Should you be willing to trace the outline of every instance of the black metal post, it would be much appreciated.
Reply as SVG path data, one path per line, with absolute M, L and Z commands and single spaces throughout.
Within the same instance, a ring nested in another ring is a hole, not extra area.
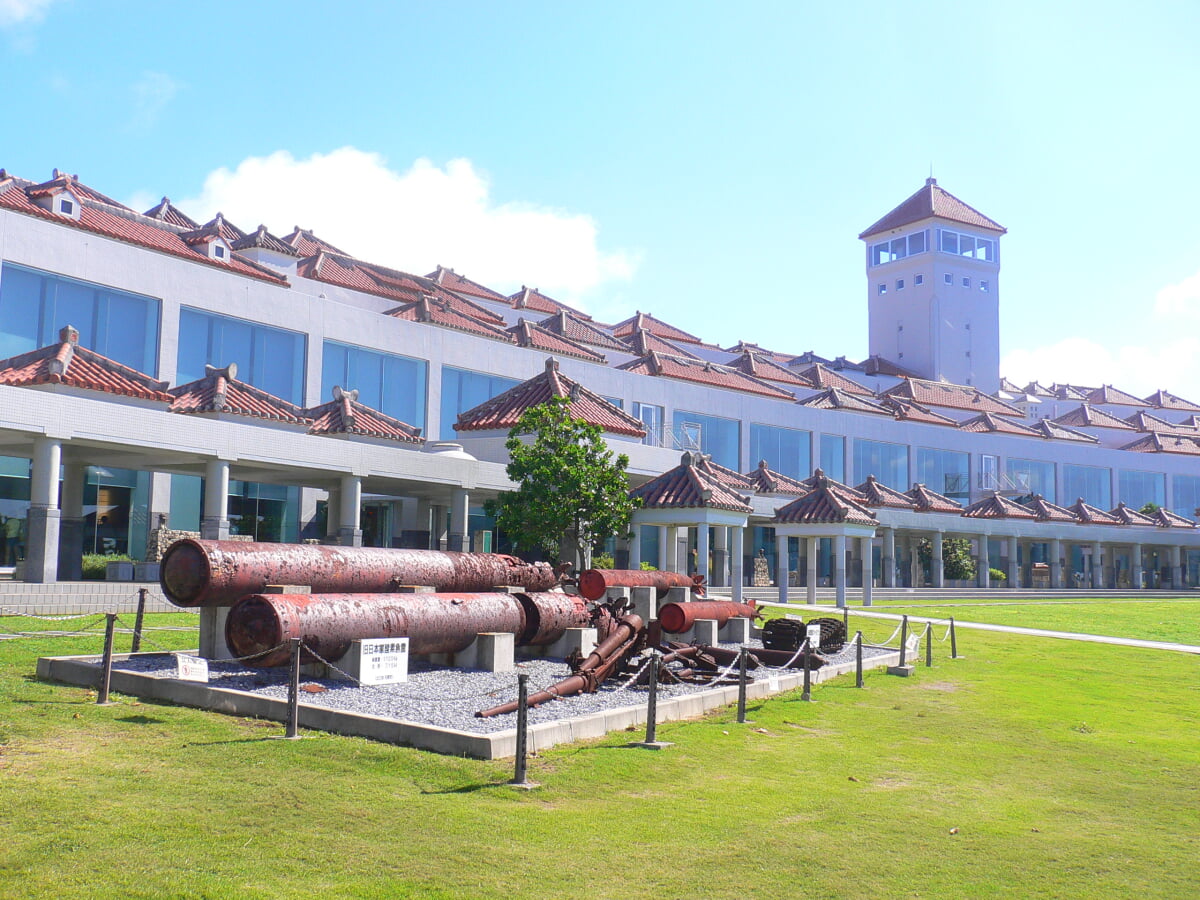
M 738 723 L 746 723 L 747 657 L 747 648 L 743 645 L 740 650 L 739 661 L 739 685 L 737 715 L 737 719 Z
M 147 595 L 147 589 L 143 587 L 138 589 L 138 602 L 131 648 L 131 653 L 136 653 L 140 651 L 140 647 Z
M 811 678 L 810 655 L 810 644 L 806 638 L 802 648 L 803 652 L 803 680 L 802 701 L 811 702 Z
M 645 744 L 652 744 L 656 742 L 656 714 L 658 679 L 659 654 L 657 650 L 652 650 L 650 663 L 646 737 Z
M 955 625 L 953 617 L 950 617 L 950 627 L 951 653 L 952 659 L 958 659 L 956 641 Z
M 863 677 L 863 639 L 862 632 L 858 631 L 855 638 L 856 646 L 856 688 L 863 688 L 864 684 Z
M 906 660 L 906 645 L 908 630 L 908 616 L 904 615 L 902 619 L 900 642 L 900 646 L 899 667 L 904 667 Z
M 301 639 L 294 637 L 291 641 L 291 649 L 290 672 L 286 729 L 285 738 L 298 738 L 298 717 L 301 646 Z
M 843 608 L 843 620 L 844 632 L 847 636 L 849 633 L 848 623 L 849 611 L 849 605 Z
M 105 641 L 102 662 L 102 669 L 97 704 L 102 705 L 108 704 L 109 699 L 113 650 L 114 627 L 117 616 L 113 613 L 107 613 L 106 621 Z
M 515 769 L 512 784 L 517 785 L 525 785 L 527 780 L 527 742 L 528 708 L 527 704 L 528 692 L 528 673 L 518 673 L 518 698 L 516 740 Z
M 932 648 L 933 638 L 932 623 L 928 622 L 926 628 L 924 637 L 925 643 L 925 667 L 932 667 Z

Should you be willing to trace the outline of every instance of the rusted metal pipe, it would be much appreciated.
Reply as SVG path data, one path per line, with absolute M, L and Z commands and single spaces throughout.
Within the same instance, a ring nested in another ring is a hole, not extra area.
M 252 657 L 245 662 L 254 667 L 269 667 L 287 664 L 287 650 L 279 646 L 294 638 L 302 638 L 306 646 L 325 660 L 336 661 L 348 651 L 352 640 L 408 636 L 411 654 L 452 653 L 466 649 L 479 633 L 500 632 L 515 634 L 518 645 L 552 643 L 570 627 L 585 627 L 592 619 L 583 601 L 562 593 L 523 594 L 493 593 L 426 593 L 420 594 L 257 594 L 246 597 L 230 609 L 225 628 L 226 642 L 236 658 Z
M 756 618 L 759 613 L 754 603 L 735 603 L 731 601 L 695 601 L 684 603 L 667 603 L 660 608 L 658 618 L 664 633 L 678 634 L 686 631 L 699 619 L 714 619 L 722 626 L 734 617 Z
M 702 576 L 688 576 L 680 573 L 662 571 L 600 569 L 589 569 L 580 574 L 578 580 L 579 591 L 586 598 L 593 601 L 605 598 L 608 588 L 637 587 L 655 587 L 659 599 L 664 598 L 672 587 L 689 588 L 695 596 L 704 596 L 705 590 Z
M 387 593 L 406 585 L 429 586 L 444 592 L 483 592 L 506 586 L 517 586 L 529 591 L 548 591 L 559 578 L 547 563 L 528 563 L 509 555 L 404 549 L 391 549 L 184 539 L 171 545 L 162 557 L 160 580 L 165 595 L 179 607 L 232 605 L 243 597 L 263 591 L 267 585 L 307 585 L 315 593 Z

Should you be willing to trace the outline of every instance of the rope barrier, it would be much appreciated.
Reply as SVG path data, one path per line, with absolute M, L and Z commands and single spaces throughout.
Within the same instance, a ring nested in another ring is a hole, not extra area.
M 96 614 L 91 612 L 87 613 L 59 616 L 51 616 L 39 615 L 20 611 L 5 607 L 0 607 L 0 614 L 23 618 L 45 621 L 66 621 L 86 618 Z

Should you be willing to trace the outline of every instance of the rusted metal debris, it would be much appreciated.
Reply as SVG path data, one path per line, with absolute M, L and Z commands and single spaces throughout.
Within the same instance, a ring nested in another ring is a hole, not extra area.
M 555 642 L 568 628 L 589 626 L 595 617 L 581 598 L 560 592 L 532 593 L 492 593 L 340 594 L 253 594 L 231 607 L 225 626 L 226 642 L 233 654 L 255 668 L 286 665 L 290 657 L 289 640 L 300 637 L 304 644 L 305 661 L 313 661 L 315 655 L 332 662 L 344 656 L 353 640 L 407 636 L 411 654 L 454 653 L 466 649 L 480 633 L 498 632 L 515 634 L 517 645 L 543 645 Z
M 527 591 L 548 591 L 558 583 L 558 575 L 547 563 L 528 563 L 509 555 L 405 549 L 389 549 L 183 539 L 172 544 L 163 555 L 160 580 L 165 596 L 180 607 L 229 606 L 248 595 L 262 592 L 268 585 L 309 585 L 313 594 L 340 593 L 388 593 L 408 585 L 427 586 L 443 592 L 479 592 L 507 586 L 520 587 Z
M 587 569 L 578 576 L 578 591 L 587 599 L 597 601 L 605 598 L 608 588 L 655 587 L 659 599 L 664 598 L 672 587 L 688 588 L 696 596 L 705 596 L 704 578 L 699 575 L 690 576 L 668 571 L 625 570 L 611 569 Z
M 694 602 L 664 604 L 658 611 L 662 631 L 671 634 L 677 634 L 687 631 L 697 620 L 706 619 L 716 620 L 721 626 L 736 617 L 755 618 L 760 614 L 754 603 L 735 603 L 731 601 L 692 601 Z

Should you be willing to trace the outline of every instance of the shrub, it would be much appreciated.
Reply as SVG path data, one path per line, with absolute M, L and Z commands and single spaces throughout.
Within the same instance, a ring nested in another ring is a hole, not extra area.
M 107 564 L 111 562 L 133 562 L 132 557 L 127 555 L 84 554 L 82 558 L 82 577 L 86 580 L 105 580 Z
M 1001 583 L 1007 580 L 1007 576 L 1005 572 L 999 569 L 992 567 L 994 568 L 989 568 L 989 576 L 992 583 Z
M 644 571 L 658 571 L 657 567 L 648 562 L 644 561 L 640 565 L 640 569 Z
M 615 564 L 614 557 L 608 554 L 597 554 L 592 557 L 592 567 L 598 569 L 615 569 Z

